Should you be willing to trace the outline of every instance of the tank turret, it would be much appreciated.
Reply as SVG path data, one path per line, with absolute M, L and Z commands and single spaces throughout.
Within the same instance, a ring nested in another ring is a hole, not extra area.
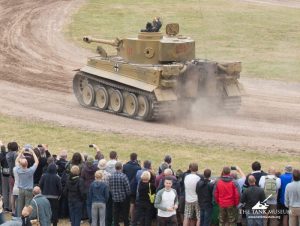
M 116 47 L 117 51 L 117 55 L 121 57 L 126 61 L 130 63 L 141 64 L 158 64 L 172 62 L 180 62 L 189 61 L 195 58 L 195 41 L 189 37 L 172 35 L 163 36 L 162 32 L 144 32 L 140 32 L 136 38 L 130 38 L 110 40 L 98 39 L 92 37 L 86 36 L 82 39 L 86 42 L 89 43 L 93 42 L 111 45 Z M 171 30 L 168 27 L 167 30 Z

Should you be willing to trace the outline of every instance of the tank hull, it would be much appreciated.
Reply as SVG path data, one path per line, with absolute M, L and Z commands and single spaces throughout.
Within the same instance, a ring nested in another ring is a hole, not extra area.
M 239 74 L 230 73 L 225 75 L 217 71 L 217 63 L 212 61 L 204 61 L 196 60 L 182 64 L 159 64 L 155 65 L 131 64 L 124 61 L 113 59 L 92 58 L 85 67 L 75 74 L 73 81 L 73 91 L 78 101 L 82 106 L 107 112 L 135 119 L 149 121 L 172 117 L 178 114 L 188 112 L 198 98 L 211 98 L 215 100 L 217 106 L 223 109 L 227 112 L 234 113 L 240 108 L 243 88 L 237 79 Z M 239 63 L 234 66 L 238 67 Z M 238 71 L 241 69 L 234 69 Z

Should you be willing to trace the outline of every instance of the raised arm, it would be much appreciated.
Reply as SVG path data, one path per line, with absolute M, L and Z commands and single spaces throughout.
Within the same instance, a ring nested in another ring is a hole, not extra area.
M 34 161 L 34 165 L 37 167 L 39 163 L 39 161 L 35 153 L 32 149 L 29 149 L 29 152 L 33 155 L 35 163 Z
M 18 166 L 19 165 L 19 161 L 24 152 L 25 149 L 22 149 L 19 153 L 15 161 L 15 165 Z
M 242 171 L 240 167 L 236 166 L 237 171 L 241 176 L 242 177 L 246 177 L 246 176 L 243 171 Z

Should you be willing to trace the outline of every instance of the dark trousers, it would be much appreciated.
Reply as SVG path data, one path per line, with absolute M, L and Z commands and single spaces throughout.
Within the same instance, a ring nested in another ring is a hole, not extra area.
M 80 226 L 80 225 L 82 214 L 83 203 L 79 201 L 73 201 L 69 200 L 69 212 L 70 214 L 71 226 Z
M 211 225 L 212 217 L 212 212 L 213 208 L 212 207 L 210 208 L 200 209 L 200 226 L 209 226 Z
M 151 203 L 141 202 L 137 202 L 136 204 L 134 220 L 132 223 L 132 226 L 135 226 L 139 221 L 139 225 L 142 226 L 151 226 L 152 220 L 153 206 Z
M 59 201 L 59 218 L 68 218 L 69 216 L 69 209 L 68 200 L 67 196 L 61 196 L 61 197 Z
M 106 214 L 105 218 L 106 216 L 105 222 L 106 220 L 106 226 L 112 226 L 113 216 L 112 211 L 113 213 L 113 203 L 111 193 L 109 196 L 108 202 L 106 204 Z
M 157 217 L 158 225 L 159 226 L 177 226 L 177 217 L 178 216 L 174 215 L 170 217 L 159 217 L 159 216 Z
M 119 226 L 120 218 L 120 213 L 124 222 L 124 226 L 129 226 L 129 212 L 130 204 L 129 197 L 122 202 L 113 202 L 113 212 L 114 226 Z
M 54 198 L 48 198 L 48 199 L 50 203 L 52 214 L 51 221 L 53 224 L 53 226 L 56 226 L 58 222 L 59 204 L 59 200 Z

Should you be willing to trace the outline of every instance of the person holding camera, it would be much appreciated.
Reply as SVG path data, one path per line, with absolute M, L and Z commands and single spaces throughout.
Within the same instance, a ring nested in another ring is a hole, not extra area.
M 39 163 L 38 159 L 36 155 L 32 149 L 26 147 L 21 150 L 16 159 L 16 173 L 18 174 L 19 180 L 19 186 L 18 207 L 18 215 L 21 216 L 21 212 L 24 206 L 29 204 L 32 198 L 32 193 L 34 181 L 33 178 L 34 173 L 36 170 Z M 25 153 L 29 153 L 33 156 L 34 160 L 34 163 L 29 169 L 27 160 L 24 156 Z

